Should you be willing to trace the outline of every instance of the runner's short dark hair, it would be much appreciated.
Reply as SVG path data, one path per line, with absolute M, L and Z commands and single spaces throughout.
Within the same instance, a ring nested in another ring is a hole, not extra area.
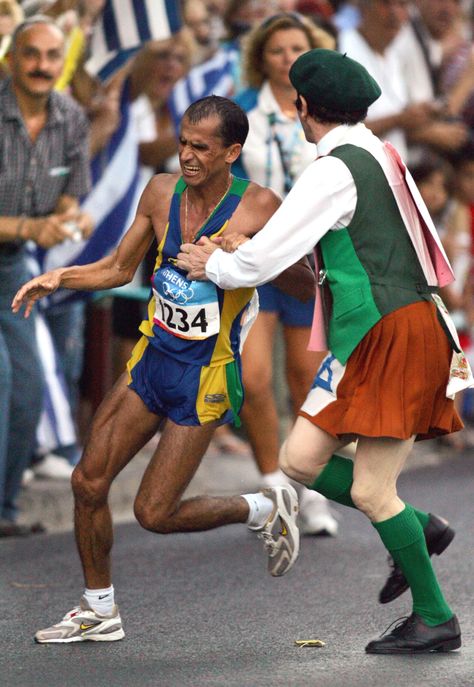
M 207 118 L 215 115 L 219 117 L 220 121 L 219 134 L 223 141 L 225 147 L 238 143 L 243 146 L 247 137 L 249 128 L 247 115 L 241 107 L 229 99 L 221 96 L 212 95 L 200 99 L 191 104 L 182 117 L 186 117 L 191 124 L 195 124 Z

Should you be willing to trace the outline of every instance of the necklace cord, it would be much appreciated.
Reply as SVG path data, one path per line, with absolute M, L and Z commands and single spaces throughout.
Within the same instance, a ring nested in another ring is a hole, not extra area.
M 230 189 L 233 178 L 233 175 L 230 175 L 229 181 L 223 195 L 214 206 L 197 231 L 195 231 L 193 235 L 189 237 L 188 230 L 188 186 L 186 186 L 185 193 L 185 209 L 184 234 L 182 237 L 185 243 L 192 243 L 201 230 L 207 223 L 211 217 L 214 212 L 224 199 Z

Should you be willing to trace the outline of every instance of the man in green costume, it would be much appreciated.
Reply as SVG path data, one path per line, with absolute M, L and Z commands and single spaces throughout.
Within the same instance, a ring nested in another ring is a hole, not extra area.
M 429 556 L 443 551 L 455 534 L 445 521 L 406 504 L 397 496 L 397 478 L 416 440 L 463 428 L 453 404 L 452 392 L 471 384 L 472 377 L 448 315 L 436 290 L 454 278 L 431 220 L 397 151 L 374 136 L 363 124 L 368 106 L 380 96 L 379 86 L 361 64 L 338 52 L 316 49 L 299 56 L 289 73 L 298 95 L 296 105 L 307 139 L 317 144 L 317 159 L 310 164 L 264 229 L 250 241 L 223 244 L 238 249 L 231 253 L 220 250 L 208 240 L 197 246 L 183 245 L 177 262 L 193 279 L 206 278 L 226 289 L 265 283 L 315 246 L 319 267 L 319 292 L 310 346 L 329 349 L 279 459 L 286 474 L 338 503 L 357 508 L 368 516 L 394 561 L 394 569 L 381 596 L 382 603 L 391 600 L 410 587 L 413 599 L 412 614 L 389 633 L 367 644 L 367 653 L 410 653 L 453 650 L 461 645 L 460 625 L 440 590 Z M 358 440 L 354 461 L 338 455 L 338 451 L 352 440 Z M 327 344 L 321 338 L 326 320 Z

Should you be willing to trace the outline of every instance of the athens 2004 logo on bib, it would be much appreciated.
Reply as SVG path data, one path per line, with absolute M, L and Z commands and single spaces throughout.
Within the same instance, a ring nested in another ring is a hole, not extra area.
M 220 326 L 220 314 L 216 286 L 210 282 L 190 281 L 169 266 L 156 270 L 152 280 L 155 303 L 154 323 L 158 325 L 170 333 L 181 338 L 192 339 L 204 339 L 217 334 Z

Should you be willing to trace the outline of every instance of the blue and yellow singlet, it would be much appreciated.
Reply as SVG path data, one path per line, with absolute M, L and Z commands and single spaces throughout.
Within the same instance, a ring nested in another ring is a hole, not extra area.
M 212 373 L 211 368 L 222 367 L 225 371 L 227 391 L 235 416 L 240 407 L 242 398 L 240 379 L 240 341 L 242 316 L 254 293 L 254 288 L 242 288 L 226 291 L 207 281 L 188 280 L 186 274 L 176 266 L 178 252 L 183 241 L 180 220 L 180 208 L 182 195 L 186 188 L 184 180 L 179 178 L 172 197 L 168 221 L 163 238 L 158 246 L 157 258 L 152 279 L 153 298 L 149 302 L 148 317 L 140 326 L 140 331 L 144 335 L 135 348 L 128 366 L 130 373 L 141 358 L 146 347 L 150 345 L 169 359 L 175 359 L 181 364 L 208 368 L 208 372 L 201 374 L 201 382 Z M 250 181 L 234 177 L 229 190 L 196 235 L 195 241 L 204 236 L 211 239 L 221 234 L 226 228 Z
M 169 219 L 164 236 L 158 247 L 158 254 L 152 281 L 154 297 L 150 304 L 149 321 L 152 327 L 152 337 L 148 334 L 151 344 L 168 355 L 178 357 L 181 362 L 210 366 L 223 364 L 234 360 L 239 350 L 242 312 L 252 297 L 254 288 L 245 288 L 226 291 L 207 281 L 189 281 L 183 272 L 176 267 L 176 258 L 183 241 L 180 222 L 180 203 L 186 185 L 181 178 L 177 183 L 171 202 Z M 204 236 L 212 239 L 223 232 L 237 207 L 248 185 L 248 181 L 234 178 L 228 192 L 196 235 L 195 241 Z

